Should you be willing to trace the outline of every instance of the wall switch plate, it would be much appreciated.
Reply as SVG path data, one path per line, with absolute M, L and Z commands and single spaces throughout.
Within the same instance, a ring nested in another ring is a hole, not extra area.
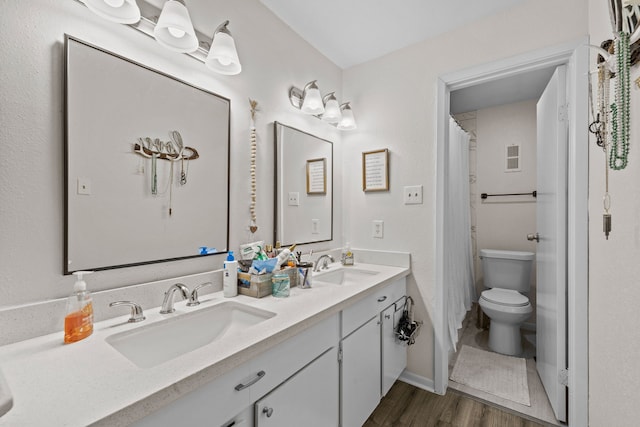
M 319 228 L 319 219 L 312 219 L 312 234 L 318 234 L 320 233 Z
M 288 205 L 291 206 L 299 206 L 299 192 L 289 192 L 288 195 Z
M 405 186 L 404 188 L 403 197 L 405 205 L 412 204 L 423 204 L 423 196 L 422 185 L 416 185 L 414 186 Z
M 77 194 L 80 195 L 91 195 L 91 182 L 88 178 L 84 178 L 81 177 L 77 178 Z
M 372 237 L 374 238 L 378 238 L 382 239 L 384 235 L 384 221 L 382 220 L 373 220 L 372 223 Z

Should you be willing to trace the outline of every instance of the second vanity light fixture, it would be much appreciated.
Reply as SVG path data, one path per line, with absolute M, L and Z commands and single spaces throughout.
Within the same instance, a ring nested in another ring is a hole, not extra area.
M 331 92 L 323 97 L 320 92 L 315 80 L 306 84 L 302 90 L 294 86 L 289 90 L 289 98 L 292 105 L 307 114 L 313 115 L 326 122 L 333 125 L 342 130 L 349 130 L 356 129 L 356 123 L 349 101 L 340 105 L 335 96 L 335 92 Z
M 135 0 L 77 0 L 86 5 L 89 10 L 110 21 L 129 25 L 141 32 L 155 38 L 161 46 L 174 51 L 187 54 L 204 63 L 210 69 L 218 73 L 228 75 L 233 75 L 241 73 L 241 67 L 234 40 L 228 28 L 229 20 L 223 22 L 215 31 L 209 44 L 207 37 L 200 34 L 194 29 L 189 12 L 183 0 L 169 0 L 165 2 L 161 10 L 144 1 L 140 1 L 144 8 L 144 14 Z

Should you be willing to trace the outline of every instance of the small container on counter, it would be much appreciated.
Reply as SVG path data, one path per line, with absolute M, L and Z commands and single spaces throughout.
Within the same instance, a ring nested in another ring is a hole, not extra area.
M 272 296 L 280 298 L 289 297 L 290 293 L 290 281 L 289 274 L 285 273 L 274 273 L 272 276 Z

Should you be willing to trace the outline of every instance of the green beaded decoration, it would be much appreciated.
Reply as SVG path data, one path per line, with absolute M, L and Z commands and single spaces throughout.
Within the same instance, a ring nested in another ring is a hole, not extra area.
M 609 158 L 609 165 L 611 169 L 618 170 L 624 169 L 628 165 L 629 142 L 630 118 L 630 55 L 629 34 L 624 32 L 619 32 L 615 41 L 616 71 L 615 103 L 611 104 L 612 121 L 611 147 Z

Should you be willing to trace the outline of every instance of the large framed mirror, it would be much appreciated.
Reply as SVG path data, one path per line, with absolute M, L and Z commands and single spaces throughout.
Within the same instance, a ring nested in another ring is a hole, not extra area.
M 275 121 L 275 163 L 276 168 L 275 189 L 275 233 L 274 240 L 284 245 L 312 243 L 333 240 L 333 143 Z
M 189 258 L 227 251 L 229 239 L 229 178 L 230 100 L 67 35 L 65 39 L 65 141 L 65 274 L 79 270 L 100 270 Z

